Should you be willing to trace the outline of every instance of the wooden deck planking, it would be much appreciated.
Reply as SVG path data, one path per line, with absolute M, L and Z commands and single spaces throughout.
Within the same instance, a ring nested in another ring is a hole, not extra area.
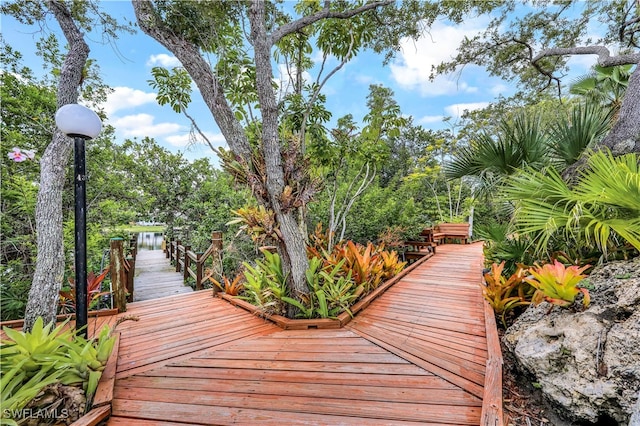
M 372 424 L 479 425 L 487 355 L 483 300 L 480 293 L 481 249 L 479 245 L 438 246 L 438 254 L 402 279 L 342 329 L 324 330 L 285 331 L 211 296 L 209 291 L 171 297 L 166 305 L 159 300 L 131 304 L 128 314 L 138 316 L 140 321 L 123 323 L 121 327 L 121 349 L 110 425 L 213 424 Z
M 136 275 L 134 278 L 134 290 L 133 301 L 142 301 L 161 298 L 173 295 L 180 294 L 189 293 L 193 291 L 191 287 L 184 285 L 184 277 L 182 273 L 175 272 L 175 268 L 169 262 L 162 250 L 141 250 L 137 253 L 136 262 Z
M 415 362 L 424 363 L 425 369 L 436 368 L 440 376 L 481 398 L 483 394 L 484 372 L 486 365 L 486 335 L 483 300 L 478 285 L 481 281 L 482 256 L 480 244 L 455 246 L 451 245 L 439 247 L 437 255 L 422 265 L 386 292 L 384 296 L 370 305 L 367 310 L 356 317 L 346 328 L 386 345 L 387 349 L 399 355 L 413 357 Z M 472 336 L 479 337 L 484 341 L 474 350 L 451 350 L 453 345 L 446 338 L 453 333 L 463 340 Z M 430 280 L 425 282 L 420 279 L 426 277 Z M 441 334 L 440 339 L 432 333 Z M 404 310 L 407 305 L 412 311 Z M 474 308 L 465 309 L 466 305 Z M 416 309 L 417 304 L 422 310 Z

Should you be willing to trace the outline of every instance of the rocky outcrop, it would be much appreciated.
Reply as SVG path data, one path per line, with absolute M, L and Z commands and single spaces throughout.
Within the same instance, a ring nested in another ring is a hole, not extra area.
M 640 257 L 628 262 L 613 262 L 597 269 L 588 277 L 592 303 L 588 309 L 580 311 L 553 306 L 545 302 L 528 308 L 506 332 L 503 341 L 508 350 L 512 352 L 520 367 L 534 376 L 544 395 L 559 413 L 571 420 L 595 422 L 611 418 L 623 425 L 630 424 L 631 417 L 640 405 L 637 401 L 640 390 Z

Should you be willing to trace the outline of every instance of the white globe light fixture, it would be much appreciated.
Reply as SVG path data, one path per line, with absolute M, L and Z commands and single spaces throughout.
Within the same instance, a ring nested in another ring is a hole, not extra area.
M 83 139 L 92 139 L 98 136 L 101 130 L 102 124 L 100 119 L 95 112 L 83 106 L 76 104 L 67 104 L 59 109 L 55 116 L 56 125 L 63 133 L 71 137 L 79 137 Z
M 70 137 L 74 138 L 74 178 L 75 200 L 75 260 L 76 312 L 76 332 L 86 338 L 88 334 L 87 329 L 87 255 L 86 232 L 86 177 L 85 154 L 85 141 L 97 137 L 101 130 L 102 124 L 100 119 L 95 112 L 83 106 L 76 104 L 67 104 L 57 111 L 55 117 L 56 124 L 60 131 Z

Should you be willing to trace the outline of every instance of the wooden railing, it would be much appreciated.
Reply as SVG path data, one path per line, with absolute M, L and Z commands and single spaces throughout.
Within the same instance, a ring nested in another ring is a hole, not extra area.
M 110 240 L 110 274 L 115 307 L 121 312 L 126 312 L 126 302 L 133 302 L 135 268 L 135 264 L 137 253 L 137 233 L 128 241 L 128 247 L 125 247 L 125 240 L 121 238 L 114 238 Z
M 214 258 L 214 264 L 219 261 L 222 251 L 222 232 L 213 232 L 211 238 L 211 243 L 205 252 L 193 252 L 190 245 L 183 245 L 182 241 L 171 238 L 165 245 L 165 250 L 166 256 L 175 267 L 176 272 L 183 272 L 184 280 L 186 280 L 190 277 L 194 278 L 196 290 L 201 290 L 203 287 L 205 262 L 211 257 Z

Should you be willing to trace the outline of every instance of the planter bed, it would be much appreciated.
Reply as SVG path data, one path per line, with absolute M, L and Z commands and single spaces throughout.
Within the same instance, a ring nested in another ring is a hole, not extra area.
M 88 312 L 87 317 L 90 318 L 117 315 L 119 310 L 115 308 L 113 309 L 108 309 Z M 12 320 L 0 322 L 0 328 L 5 326 L 10 328 L 17 329 L 21 329 L 24 323 L 24 319 L 20 319 L 16 320 Z M 56 316 L 56 322 L 60 322 L 69 319 L 75 319 L 75 312 L 70 314 L 62 314 Z
M 433 256 L 433 253 L 429 253 L 409 266 L 392 278 L 386 281 L 379 286 L 372 292 L 365 296 L 351 307 L 352 316 L 347 312 L 343 312 L 334 319 L 291 319 L 278 315 L 270 315 L 266 313 L 260 308 L 242 299 L 219 292 L 217 296 L 240 308 L 244 309 L 255 315 L 266 319 L 274 323 L 283 329 L 288 330 L 323 329 L 336 329 L 344 326 L 351 321 L 352 317 L 365 308 L 374 300 L 397 282 L 403 277 Z

